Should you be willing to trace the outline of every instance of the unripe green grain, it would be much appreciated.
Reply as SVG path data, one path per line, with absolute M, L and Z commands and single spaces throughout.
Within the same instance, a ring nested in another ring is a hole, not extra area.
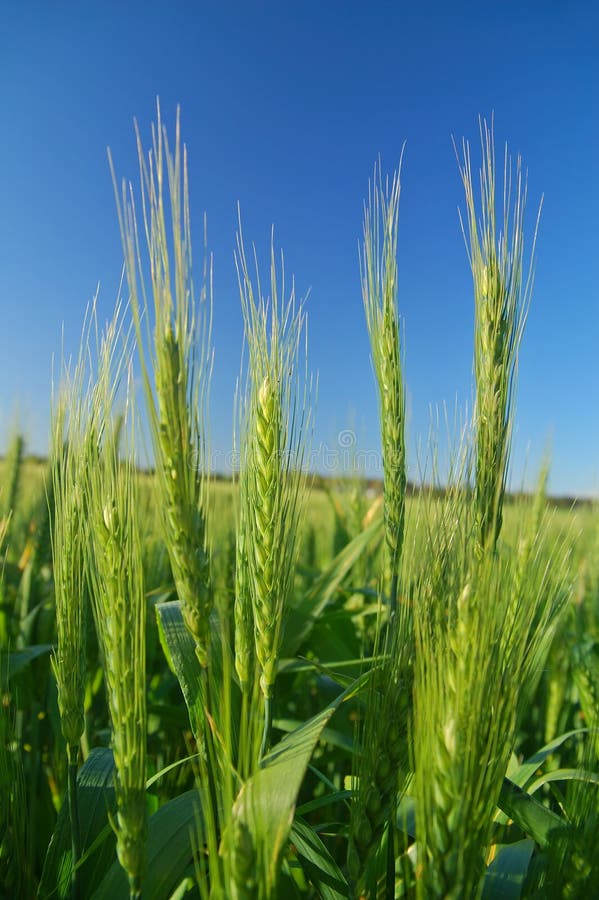
M 299 394 L 298 356 L 299 341 L 304 319 L 301 309 L 296 312 L 293 289 L 286 305 L 278 300 L 277 277 L 273 250 L 271 254 L 271 297 L 268 304 L 261 296 L 256 301 L 240 234 L 238 241 L 237 263 L 248 353 L 247 390 L 240 416 L 240 447 L 241 463 L 238 523 L 237 529 L 238 593 L 237 603 L 238 643 L 237 665 L 245 672 L 249 664 L 248 629 L 250 618 L 246 596 L 251 598 L 256 657 L 260 671 L 260 684 L 266 703 L 265 738 L 269 730 L 269 721 L 285 612 L 293 581 L 303 489 L 301 474 L 307 419 L 306 397 Z
M 4 535 L 5 540 L 10 531 L 11 524 L 14 520 L 14 514 L 18 498 L 24 442 L 22 435 L 16 433 L 9 446 L 4 467 L 2 491 L 0 495 L 2 502 L 2 509 L 0 513 L 0 530 Z
M 256 632 L 256 653 L 261 669 L 261 687 L 266 697 L 271 696 L 276 674 L 277 646 L 280 628 L 278 613 L 276 558 L 281 551 L 277 544 L 281 530 L 281 523 L 276 517 L 278 498 L 281 460 L 280 453 L 282 413 L 280 399 L 271 378 L 267 374 L 259 388 L 255 422 L 255 442 L 252 457 L 256 494 L 260 498 L 254 509 L 253 530 L 253 558 L 250 564 L 254 588 L 253 597 Z
M 399 572 L 405 527 L 406 461 L 405 432 L 405 395 L 401 357 L 400 330 L 397 306 L 397 235 L 400 187 L 399 172 L 394 175 L 392 185 L 383 187 L 380 170 L 376 167 L 364 220 L 364 241 L 361 262 L 362 293 L 378 390 L 384 477 L 384 510 L 387 553 L 387 589 L 392 608 L 396 607 Z
M 476 437 L 476 485 L 475 489 L 480 547 L 479 552 L 488 544 L 494 547 L 501 532 L 513 414 L 513 391 L 519 349 L 524 329 L 532 286 L 536 227 L 534 232 L 528 274 L 524 276 L 524 251 L 523 224 L 526 201 L 526 184 L 522 177 L 520 159 L 517 160 L 515 186 L 512 185 L 512 172 L 506 146 L 504 166 L 504 207 L 501 221 L 497 223 L 495 204 L 496 180 L 495 154 L 492 129 L 481 125 L 482 166 L 480 176 L 481 212 L 477 212 L 468 145 L 464 142 L 460 169 L 466 196 L 470 261 L 473 279 L 475 307 L 474 369 L 476 389 L 475 419 Z
M 206 405 L 211 367 L 211 283 L 196 302 L 192 277 L 191 243 L 186 156 L 181 150 L 179 124 L 177 119 L 175 150 L 171 153 L 158 108 L 158 122 L 154 133 L 153 149 L 146 160 L 138 134 L 141 195 L 151 277 L 152 311 L 146 293 L 135 211 L 125 185 L 121 195 L 115 190 L 125 256 L 127 278 L 130 291 L 155 455 L 162 531 L 185 624 L 193 637 L 199 663 L 205 667 L 209 662 L 210 636 L 210 614 L 213 607 L 213 596 L 208 531 L 206 427 Z M 154 332 L 145 336 L 142 331 L 142 319 L 150 320 L 153 311 Z M 150 349 L 149 358 L 144 350 L 146 336 Z M 170 222 L 166 212 L 170 207 Z
M 85 565 L 88 538 L 86 514 L 85 485 L 86 467 L 92 462 L 87 454 L 84 433 L 88 411 L 84 385 L 86 332 L 94 317 L 93 311 L 84 329 L 79 360 L 72 374 L 65 368 L 60 393 L 53 404 L 52 419 L 52 440 L 50 470 L 52 478 L 47 500 L 53 504 L 52 516 L 48 515 L 52 553 L 56 615 L 57 645 L 51 661 L 57 685 L 57 696 L 62 732 L 67 747 L 68 763 L 68 805 L 71 831 L 73 867 L 72 892 L 76 897 L 78 876 L 76 867 L 80 854 L 80 844 L 77 781 L 79 746 L 85 727 L 84 708 L 86 681 L 86 598 Z
M 98 448 L 96 464 L 86 471 L 85 483 L 91 539 L 87 560 L 95 622 L 101 651 L 112 730 L 112 746 L 116 770 L 115 783 L 117 814 L 113 823 L 116 832 L 118 857 L 129 878 L 131 896 L 139 896 L 144 870 L 146 822 L 145 786 L 146 774 L 146 613 L 140 532 L 137 517 L 139 507 L 135 466 L 132 461 L 132 415 L 130 407 L 128 422 L 131 428 L 130 457 L 120 460 L 113 440 L 105 439 Z M 115 321 L 100 348 L 99 378 L 94 393 L 90 434 L 110 434 L 114 395 L 123 364 L 122 358 L 113 365 L 113 350 L 119 331 Z
M 254 650 L 254 621 L 250 583 L 250 575 L 247 556 L 249 539 L 247 517 L 247 506 L 242 495 L 247 488 L 244 480 L 239 487 L 241 497 L 238 521 L 236 547 L 234 620 L 235 624 L 235 666 L 242 690 L 246 694 L 250 691 L 253 672 Z

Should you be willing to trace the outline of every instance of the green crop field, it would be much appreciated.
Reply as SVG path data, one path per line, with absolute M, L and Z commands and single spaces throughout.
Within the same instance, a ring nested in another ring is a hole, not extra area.
M 27 460 L 19 434 L 10 439 L 0 469 L 0 895 L 7 898 L 325 898 L 567 898 L 599 896 L 599 512 L 591 504 L 559 505 L 546 496 L 547 470 L 530 496 L 509 496 L 508 482 L 518 354 L 531 292 L 535 232 L 524 221 L 524 200 L 517 177 L 497 211 L 492 133 L 482 128 L 481 193 L 466 145 L 460 160 L 474 296 L 474 410 L 470 427 L 452 451 L 448 477 L 441 478 L 431 450 L 431 488 L 407 485 L 405 391 L 397 290 L 398 171 L 387 181 L 376 168 L 365 213 L 361 266 L 362 294 L 378 394 L 384 479 L 373 490 L 360 472 L 324 482 L 306 473 L 314 402 L 305 361 L 305 309 L 283 285 L 274 248 L 262 290 L 239 233 L 236 256 L 246 350 L 235 428 L 240 465 L 232 481 L 211 477 L 206 410 L 211 368 L 210 283 L 195 301 L 192 289 L 187 177 L 178 133 L 171 148 L 159 120 L 150 156 L 140 151 L 141 184 L 137 218 L 127 189 L 116 192 L 130 301 L 102 332 L 91 308 L 83 326 L 80 357 L 64 369 L 52 402 L 52 447 L 47 461 Z M 154 470 L 140 472 L 135 463 L 141 416 L 151 435 Z M 133 369 L 140 374 L 142 401 L 131 387 Z

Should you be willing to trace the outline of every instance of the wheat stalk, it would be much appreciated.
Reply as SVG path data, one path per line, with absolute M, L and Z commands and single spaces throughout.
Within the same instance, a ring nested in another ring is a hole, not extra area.
M 415 592 L 414 789 L 417 805 L 417 892 L 420 897 L 479 897 L 495 808 L 534 670 L 541 665 L 563 602 L 562 548 L 556 548 L 553 568 L 539 565 L 541 501 L 536 504 L 528 532 L 524 533 L 516 552 L 498 546 L 509 459 L 517 360 L 532 284 L 532 265 L 523 285 L 523 214 L 526 193 L 518 161 L 514 202 L 507 150 L 505 155 L 503 221 L 497 226 L 495 207 L 495 164 L 492 130 L 481 126 L 483 148 L 480 225 L 475 204 L 468 144 L 464 143 L 462 174 L 467 200 L 471 264 L 475 290 L 475 354 L 476 405 L 474 420 L 475 491 L 470 493 L 472 453 L 469 444 L 450 467 L 454 480 L 446 494 L 442 510 L 429 524 L 425 564 Z
M 146 769 L 146 677 L 145 673 L 146 613 L 141 543 L 137 516 L 138 504 L 136 472 L 133 460 L 133 419 L 131 386 L 127 396 L 127 417 L 131 438 L 130 454 L 122 461 L 110 433 L 115 394 L 125 358 L 116 354 L 115 346 L 119 335 L 118 319 L 114 319 L 101 345 L 98 378 L 94 391 L 88 435 L 90 445 L 96 452 L 95 464 L 89 467 L 85 487 L 88 494 L 91 541 L 87 567 L 90 581 L 95 622 L 104 665 L 116 774 L 117 815 L 113 825 L 116 831 L 118 857 L 129 878 L 131 897 L 140 896 L 145 860 L 146 806 L 145 791 Z
M 81 395 L 79 391 L 80 372 L 76 372 L 73 384 L 64 386 L 53 411 L 52 481 L 55 509 L 52 533 L 52 549 L 57 632 L 57 648 L 53 658 L 53 667 L 57 683 L 62 732 L 69 749 L 76 761 L 79 742 L 84 729 L 85 659 L 85 585 L 84 570 L 85 548 L 85 506 L 83 492 L 83 479 L 86 461 L 83 455 L 80 428 L 82 424 Z
M 181 148 L 179 119 L 177 115 L 175 146 L 172 154 L 158 108 L 157 126 L 153 129 L 153 147 L 146 160 L 138 131 L 137 135 L 144 228 L 151 276 L 151 305 L 146 290 L 132 187 L 123 186 L 121 195 L 115 190 L 129 288 L 141 360 L 154 449 L 163 534 L 185 622 L 194 639 L 200 665 L 208 666 L 210 641 L 210 614 L 213 606 L 208 539 L 208 457 L 206 445 L 206 406 L 211 367 L 211 275 L 197 302 L 192 277 L 192 260 L 186 150 Z M 144 335 L 141 323 L 145 316 L 148 333 Z M 150 335 L 148 324 L 153 317 L 154 329 Z
M 526 178 L 522 175 L 521 159 L 517 157 L 515 179 L 507 146 L 504 153 L 502 218 L 499 222 L 496 210 L 496 166 L 493 131 L 484 121 L 480 123 L 482 162 L 480 173 L 480 214 L 477 209 L 469 145 L 463 140 L 460 170 L 466 197 L 468 236 L 462 223 L 473 278 L 475 303 L 474 369 L 476 389 L 475 419 L 476 431 L 476 497 L 481 545 L 490 542 L 495 545 L 501 531 L 503 502 L 506 486 L 513 414 L 515 377 L 519 350 L 525 325 L 533 283 L 535 245 L 541 206 L 537 217 L 527 275 L 524 271 L 524 214 L 527 196 Z
M 91 395 L 87 381 L 90 331 L 97 326 L 95 300 L 85 317 L 77 362 L 73 370 L 63 359 L 60 387 L 55 395 L 53 387 L 52 410 L 51 480 L 48 486 L 48 504 L 53 503 L 50 536 L 51 540 L 56 614 L 57 646 L 52 658 L 52 665 L 56 680 L 62 734 L 66 742 L 68 759 L 68 798 L 72 843 L 72 893 L 75 898 L 78 893 L 77 865 L 80 854 L 80 844 L 77 781 L 79 746 L 85 725 L 84 710 L 86 683 L 86 610 L 87 498 L 85 492 L 86 471 L 95 461 L 95 455 L 86 437 L 91 415 Z
M 24 440 L 21 434 L 16 433 L 9 446 L 5 461 L 4 472 L 5 488 L 3 492 L 3 507 L 0 516 L 0 534 L 2 538 L 0 544 L 8 538 L 14 518 L 14 514 L 18 498 L 24 445 Z
M 364 210 L 364 237 L 360 263 L 362 292 L 373 363 L 378 386 L 380 423 L 384 474 L 384 507 L 385 529 L 388 563 L 388 589 L 392 608 L 396 607 L 398 578 L 404 534 L 405 515 L 406 465 L 405 429 L 405 394 L 401 355 L 400 328 L 397 304 L 397 237 L 400 191 L 400 167 L 389 184 L 388 180 L 383 184 L 380 166 L 375 166 L 373 179 L 369 187 L 369 198 Z
M 255 291 L 249 272 L 240 227 L 236 258 L 248 353 L 248 387 L 240 427 L 240 510 L 238 528 L 239 544 L 247 558 L 247 574 L 253 614 L 256 656 L 260 670 L 260 682 L 266 705 L 267 734 L 285 611 L 293 583 L 304 483 L 302 472 L 309 415 L 305 390 L 301 393 L 297 364 L 304 319 L 303 309 L 296 309 L 294 288 L 285 302 L 284 273 L 278 288 L 274 249 L 271 243 L 270 301 L 262 297 L 256 260 L 257 287 Z M 244 598 L 238 597 L 238 608 Z
M 413 636 L 410 609 L 403 603 L 393 624 L 393 630 L 385 632 L 385 642 L 382 648 L 382 661 L 371 676 L 363 725 L 360 731 L 361 746 L 356 765 L 357 785 L 352 798 L 348 851 L 348 866 L 351 877 L 360 895 L 368 862 L 380 844 L 385 826 L 389 825 L 388 841 L 392 843 L 394 830 L 390 823 L 398 802 L 406 788 L 411 770 L 409 728 L 412 693 Z
M 77 776 L 80 739 L 84 730 L 84 708 L 86 681 L 86 662 L 85 579 L 84 575 L 85 535 L 82 489 L 83 475 L 81 450 L 74 427 L 69 427 L 65 436 L 65 412 L 68 394 L 61 397 L 54 415 L 54 441 L 52 470 L 55 510 L 52 533 L 52 548 L 57 630 L 57 646 L 52 658 L 52 667 L 56 678 L 61 728 L 67 747 L 68 763 L 68 800 L 72 845 L 72 894 L 75 899 L 78 895 L 78 882 L 77 867 L 81 852 L 77 789 Z

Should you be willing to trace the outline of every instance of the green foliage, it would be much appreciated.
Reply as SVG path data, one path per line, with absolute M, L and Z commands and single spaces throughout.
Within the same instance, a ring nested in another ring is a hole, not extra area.
M 108 748 L 94 748 L 77 774 L 79 817 L 82 857 L 78 874 L 78 885 L 80 893 L 85 896 L 92 892 L 105 869 L 112 863 L 115 851 L 115 840 L 109 825 L 109 816 L 115 814 L 116 802 L 113 782 L 114 776 L 114 756 Z M 59 814 L 45 860 L 39 890 L 40 899 L 53 897 L 68 898 L 71 892 L 72 865 L 70 824 L 66 804 Z

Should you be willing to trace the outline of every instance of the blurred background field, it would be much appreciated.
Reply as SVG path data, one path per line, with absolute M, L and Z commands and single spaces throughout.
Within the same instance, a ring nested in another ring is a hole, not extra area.
M 310 486 L 303 537 L 303 557 L 312 559 L 315 568 L 327 566 L 337 550 L 363 527 L 364 520 L 382 513 L 382 483 L 353 476 L 342 475 L 336 477 L 306 476 Z M 33 539 L 46 515 L 47 499 L 45 486 L 48 476 L 48 462 L 42 459 L 25 455 L 20 467 L 18 485 L 18 502 L 11 525 L 12 549 L 8 547 L 7 552 L 10 557 L 26 545 L 28 538 Z M 551 507 L 554 535 L 568 529 L 573 538 L 572 565 L 584 568 L 593 550 L 597 520 L 597 505 L 591 500 L 560 497 L 547 499 Z M 210 489 L 210 504 L 215 551 L 219 557 L 234 540 L 236 485 L 231 478 L 214 477 Z M 156 505 L 152 493 L 152 475 L 142 471 L 139 475 L 142 499 L 148 505 L 144 520 L 150 536 L 157 532 Z M 413 487 L 407 501 L 408 509 L 407 523 L 409 528 L 417 528 L 419 491 Z M 519 504 L 526 502 L 526 496 L 507 498 L 505 528 L 509 539 L 511 521 L 517 518 Z M 7 459 L 0 457 L 0 484 L 6 484 Z M 3 496 L 0 492 L 0 509 Z

